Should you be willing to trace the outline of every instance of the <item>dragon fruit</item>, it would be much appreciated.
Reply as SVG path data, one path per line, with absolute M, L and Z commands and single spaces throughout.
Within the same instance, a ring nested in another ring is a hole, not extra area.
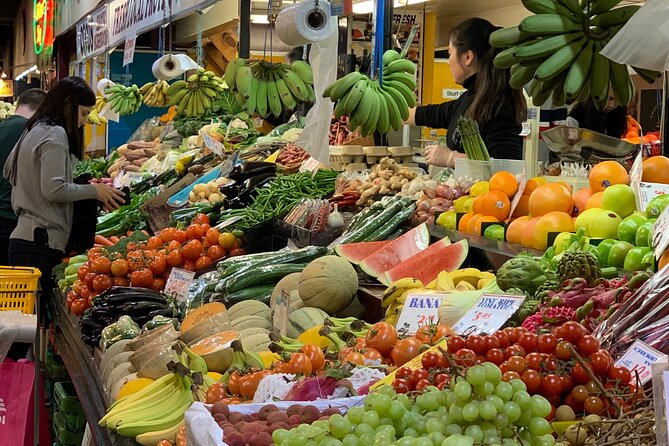
M 532 333 L 536 333 L 541 328 L 552 326 L 560 325 L 567 321 L 574 320 L 575 314 L 575 309 L 564 307 L 546 307 L 541 309 L 533 315 L 526 318 L 522 325 L 522 326 Z

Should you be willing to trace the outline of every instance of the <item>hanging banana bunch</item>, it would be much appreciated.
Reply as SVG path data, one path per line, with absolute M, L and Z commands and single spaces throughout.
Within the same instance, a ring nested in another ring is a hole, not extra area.
M 289 64 L 276 64 L 263 61 L 254 61 L 238 58 L 228 64 L 225 73 L 225 80 L 228 86 L 234 93 L 239 104 L 245 107 L 248 114 L 258 113 L 261 117 L 266 118 L 271 114 L 276 117 L 280 116 L 283 110 L 292 110 L 301 103 L 314 101 L 315 97 L 313 86 L 313 73 L 310 65 L 303 61 L 299 60 Z
M 171 84 L 166 92 L 168 99 L 168 106 L 177 105 L 176 115 L 185 115 L 189 117 L 201 115 L 210 110 L 215 99 L 224 89 L 223 80 L 212 71 L 207 71 L 203 68 L 199 67 L 196 73 L 189 76 L 187 80 L 178 80 Z
M 614 8 L 622 0 L 522 0 L 523 6 L 534 14 L 521 21 L 519 25 L 498 30 L 490 35 L 491 46 L 504 49 L 494 58 L 494 64 L 499 68 L 511 68 L 510 86 L 519 89 L 530 83 L 529 89 L 534 106 L 541 106 L 550 96 L 555 105 L 571 104 L 592 98 L 597 107 L 603 109 L 608 101 L 610 86 L 618 103 L 628 105 L 635 93 L 634 87 L 626 66 L 612 61 L 601 55 L 600 51 L 641 6 L 635 5 Z M 651 83 L 659 77 L 660 73 L 642 69 L 633 68 L 643 79 Z
M 383 71 L 382 84 L 357 71 L 352 72 L 333 83 L 325 89 L 324 96 L 336 102 L 335 111 L 335 118 L 339 119 L 343 115 L 349 115 L 349 128 L 352 132 L 359 128 L 362 136 L 372 135 L 376 130 L 380 133 L 387 133 L 390 129 L 399 130 L 402 124 L 409 116 L 409 109 L 416 105 L 415 91 L 416 87 L 415 72 L 415 64 L 409 60 L 401 58 L 400 54 L 393 50 L 388 50 L 383 55 Z
M 143 103 L 150 107 L 166 107 L 168 102 L 167 93 L 169 85 L 165 80 L 156 80 L 158 81 L 148 83 L 141 87 L 139 90 L 143 97 Z
M 142 103 L 142 95 L 139 91 L 139 87 L 134 84 L 128 87 L 118 84 L 109 87 L 104 91 L 109 97 L 108 101 L 112 109 L 120 115 L 122 116 L 132 114 L 138 111 Z
M 96 103 L 91 111 L 88 116 L 88 123 L 95 125 L 103 125 L 108 123 L 107 118 L 101 116 L 100 114 L 107 102 L 104 96 L 98 95 L 96 98 Z

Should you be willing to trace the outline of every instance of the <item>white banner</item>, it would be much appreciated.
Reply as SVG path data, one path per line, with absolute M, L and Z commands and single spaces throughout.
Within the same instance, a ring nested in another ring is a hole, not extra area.
M 54 36 L 58 36 L 67 30 L 85 16 L 96 7 L 100 0 L 55 0 L 54 32 Z
M 108 46 L 107 17 L 107 6 L 103 5 L 91 14 L 91 20 L 85 19 L 77 24 L 77 31 L 76 38 L 77 50 L 76 52 L 77 60 L 81 60 L 103 53 Z

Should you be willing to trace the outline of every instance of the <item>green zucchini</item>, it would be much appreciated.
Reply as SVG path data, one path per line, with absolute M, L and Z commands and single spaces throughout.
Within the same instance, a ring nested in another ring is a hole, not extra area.
M 248 269 L 238 274 L 226 281 L 225 292 L 232 293 L 256 285 L 266 283 L 273 281 L 276 282 L 287 275 L 292 273 L 301 272 L 306 266 L 306 264 L 276 264 L 253 268 Z
M 349 243 L 360 242 L 364 240 L 393 216 L 395 215 L 403 209 L 404 205 L 402 200 L 396 200 L 382 211 L 382 212 L 373 218 L 368 219 L 355 231 L 349 234 L 342 239 L 337 242 L 339 243 Z
M 364 241 L 377 241 L 386 239 L 399 227 L 412 216 L 415 211 L 416 207 L 414 204 L 402 210 L 392 217 L 375 231 L 366 237 Z
M 260 301 L 269 305 L 271 295 L 276 285 L 276 283 L 259 285 L 242 289 L 226 295 L 218 300 L 226 304 L 232 304 L 251 299 Z

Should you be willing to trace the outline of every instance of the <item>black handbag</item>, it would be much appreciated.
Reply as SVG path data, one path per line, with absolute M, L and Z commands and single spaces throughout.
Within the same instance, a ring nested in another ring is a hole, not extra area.
M 66 254 L 73 252 L 82 253 L 94 246 L 94 241 L 96 232 L 97 218 L 99 202 L 95 199 L 88 199 L 73 202 L 73 221 L 71 231 L 66 249 Z M 88 184 L 92 176 L 88 174 L 77 177 L 72 181 L 76 184 Z

